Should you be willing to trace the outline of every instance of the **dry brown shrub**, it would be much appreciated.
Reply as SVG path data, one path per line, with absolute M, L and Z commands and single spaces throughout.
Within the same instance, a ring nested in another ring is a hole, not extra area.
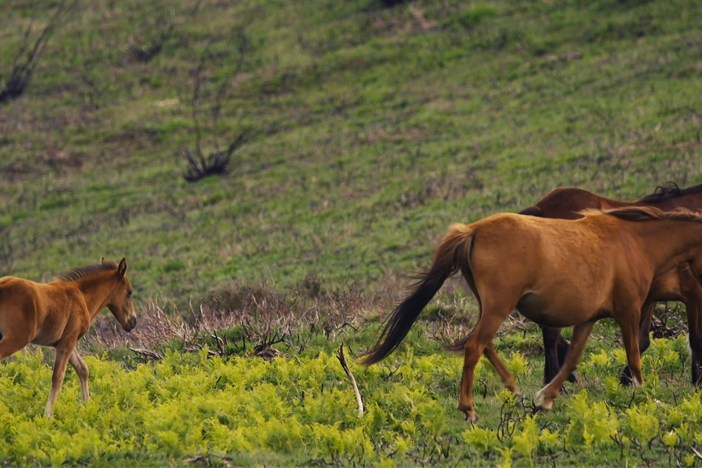
M 114 349 L 122 347 L 150 349 L 179 342 L 184 350 L 196 349 L 206 338 L 216 336 L 217 331 L 242 327 L 250 343 L 260 345 L 271 341 L 274 336 L 284 337 L 303 331 L 323 332 L 327 334 L 347 324 L 357 326 L 365 320 L 368 311 L 378 305 L 379 297 L 351 287 L 343 291 L 324 291 L 317 276 L 308 276 L 289 292 L 281 292 L 266 284 L 248 285 L 238 282 L 225 283 L 207 293 L 201 304 L 184 313 L 168 314 L 160 303 L 152 300 L 143 304 L 138 312 L 138 326 L 130 333 L 125 333 L 115 319 L 105 314 L 98 317 L 83 344 L 89 348 Z

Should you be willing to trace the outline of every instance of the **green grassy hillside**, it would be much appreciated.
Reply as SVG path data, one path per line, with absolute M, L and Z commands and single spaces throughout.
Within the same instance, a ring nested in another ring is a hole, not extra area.
M 568 384 L 551 412 L 532 419 L 532 397 L 542 384 L 539 328 L 513 316 L 495 341 L 524 392 L 525 400 L 511 400 L 485 361 L 476 377 L 476 408 L 483 420 L 473 428 L 456 410 L 461 360 L 442 351 L 442 342 L 467 334 L 478 308 L 458 281 L 448 283 L 395 355 L 380 365 L 363 369 L 354 360 L 379 332 L 378 320 L 403 293 L 404 278 L 429 264 L 434 248 L 452 222 L 470 222 L 500 211 L 519 211 L 558 186 L 578 186 L 613 198 L 634 199 L 671 180 L 682 187 L 702 183 L 702 3 L 691 0 L 557 0 L 461 2 L 454 0 L 417 0 L 387 9 L 380 0 L 337 1 L 83 0 L 49 40 L 26 93 L 0 107 L 0 273 L 44 281 L 71 267 L 127 257 L 140 323 L 129 337 L 103 316 L 81 344 L 91 367 L 92 401 L 78 404 L 78 380 L 70 369 L 52 422 L 40 416 L 49 388 L 48 355 L 30 351 L 0 363 L 0 465 L 306 465 L 337 466 L 502 465 L 699 466 L 702 455 L 702 405 L 692 385 L 677 305 L 659 311 L 655 333 L 676 339 L 656 341 L 642 361 L 646 385 L 632 390 L 616 383 L 623 360 L 619 328 L 605 320 L 593 330 L 577 384 Z M 0 87 L 5 82 L 28 29 L 31 45 L 62 2 L 19 0 L 0 3 Z M 186 183 L 184 152 L 196 150 L 198 130 L 204 155 L 219 151 L 244 134 L 247 140 L 233 155 L 229 174 Z M 368 413 L 359 419 L 350 386 L 332 354 L 345 341 Z
M 559 185 L 577 185 L 612 197 L 631 198 L 650 193 L 657 184 L 670 180 L 683 186 L 702 182 L 699 154 L 702 59 L 701 4 L 691 1 L 506 2 L 473 3 L 425 1 L 385 10 L 374 0 L 352 2 L 203 2 L 87 2 L 50 40 L 40 66 L 25 95 L 0 108 L 0 225 L 2 229 L 0 273 L 47 280 L 52 273 L 100 259 L 127 256 L 140 298 L 163 297 L 175 302 L 199 301 L 207 290 L 226 280 L 268 281 L 284 289 L 314 273 L 330 288 L 356 282 L 372 289 L 390 277 L 426 264 L 436 242 L 451 222 L 472 221 L 495 212 L 519 210 Z M 177 173 L 186 167 L 178 148 L 195 146 L 191 104 L 194 73 L 207 47 L 200 103 L 204 153 L 214 152 L 210 111 L 222 81 L 231 80 L 218 124 L 219 145 L 224 146 L 242 131 L 253 130 L 253 137 L 235 154 L 230 175 L 188 184 Z M 3 5 L 0 58 L 5 75 L 29 23 L 36 35 L 53 10 L 25 0 Z M 130 44 L 146 44 L 171 22 L 174 32 L 151 62 L 140 63 L 129 53 Z

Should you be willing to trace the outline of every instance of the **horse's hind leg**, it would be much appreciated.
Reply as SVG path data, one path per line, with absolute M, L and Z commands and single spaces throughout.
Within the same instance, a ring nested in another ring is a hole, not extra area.
M 458 409 L 466 414 L 466 419 L 472 422 L 477 421 L 478 417 L 474 409 L 472 395 L 475 367 L 480 357 L 489 345 L 491 348 L 492 339 L 502 323 L 509 315 L 514 306 L 490 306 L 484 300 L 480 319 L 473 332 L 465 344 L 465 354 L 460 396 Z
M 553 401 L 558 395 L 563 385 L 567 379 L 576 368 L 581 358 L 588 337 L 594 325 L 595 321 L 589 321 L 574 327 L 570 345 L 563 365 L 558 373 L 550 383 L 543 388 L 536 394 L 535 399 L 539 405 L 540 409 L 548 410 L 551 409 Z
M 88 379 L 89 373 L 87 365 L 78 353 L 78 352 L 75 348 L 70 356 L 69 362 L 74 369 L 79 378 L 81 386 L 82 397 L 83 401 L 87 401 L 90 397 L 88 385 Z
M 485 347 L 484 354 L 500 376 L 504 388 L 506 388 L 517 395 L 522 395 L 516 384 L 515 380 L 513 376 L 506 367 L 495 351 L 493 343 L 491 342 Z

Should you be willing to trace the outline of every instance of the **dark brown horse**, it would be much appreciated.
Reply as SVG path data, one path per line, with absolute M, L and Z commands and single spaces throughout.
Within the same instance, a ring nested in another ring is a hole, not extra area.
M 99 264 L 77 268 L 57 276 L 57 281 L 42 284 L 15 277 L 0 278 L 0 359 L 10 356 L 30 343 L 56 348 L 51 390 L 44 414 L 51 419 L 55 402 L 63 382 L 67 363 L 71 364 L 80 380 L 83 401 L 89 398 L 87 365 L 76 350 L 76 343 L 88 330 L 92 321 L 103 308 L 108 308 L 126 331 L 131 331 L 137 323 L 131 298 L 132 288 L 126 276 L 127 262 L 123 258 L 119 264 L 102 260 Z
M 472 421 L 477 420 L 472 397 L 475 366 L 483 353 L 500 375 L 504 387 L 518 393 L 514 378 L 497 355 L 492 340 L 499 327 L 515 308 L 533 322 L 551 327 L 574 326 L 572 340 L 563 366 L 554 379 L 536 394 L 542 409 L 550 409 L 564 382 L 575 369 L 582 355 L 586 341 L 595 323 L 602 318 L 612 317 L 619 324 L 634 385 L 642 383 L 638 334 L 642 306 L 646 300 L 653 280 L 684 262 L 696 257 L 702 249 L 702 215 L 688 211 L 666 212 L 650 207 L 631 207 L 605 211 L 591 211 L 579 220 L 548 219 L 508 213 L 498 214 L 469 225 L 454 225 L 436 250 L 431 267 L 421 278 L 414 290 L 391 314 L 376 345 L 365 354 L 364 364 L 372 364 L 383 359 L 399 346 L 422 310 L 451 275 L 460 270 L 480 305 L 480 315 L 477 325 L 466 342 L 459 408 Z
M 650 345 L 649 332 L 654 309 L 658 301 L 682 301 L 686 306 L 688 322 L 690 351 L 692 364 L 691 375 L 693 384 L 702 385 L 702 288 L 700 284 L 702 277 L 702 257 L 698 257 L 655 279 L 646 301 L 643 306 L 639 334 L 639 349 L 642 354 Z M 523 210 L 520 214 L 546 218 L 577 219 L 583 217 L 579 212 L 586 209 L 595 209 L 602 210 L 615 208 L 641 206 L 651 206 L 666 211 L 683 208 L 695 211 L 702 211 L 702 184 L 682 189 L 671 183 L 657 188 L 653 194 L 632 202 L 627 202 L 610 199 L 576 188 L 559 188 L 551 192 L 532 206 Z M 546 327 L 542 327 L 545 356 L 544 383 L 550 382 L 558 372 L 564 360 L 569 344 L 562 338 L 560 329 Z M 627 366 L 622 375 L 622 383 L 629 383 L 630 372 Z

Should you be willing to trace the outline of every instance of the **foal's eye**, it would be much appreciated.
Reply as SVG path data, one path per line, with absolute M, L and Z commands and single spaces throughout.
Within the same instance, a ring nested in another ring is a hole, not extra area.
M 127 293 L 128 297 L 131 297 L 133 292 L 134 291 L 129 290 Z

